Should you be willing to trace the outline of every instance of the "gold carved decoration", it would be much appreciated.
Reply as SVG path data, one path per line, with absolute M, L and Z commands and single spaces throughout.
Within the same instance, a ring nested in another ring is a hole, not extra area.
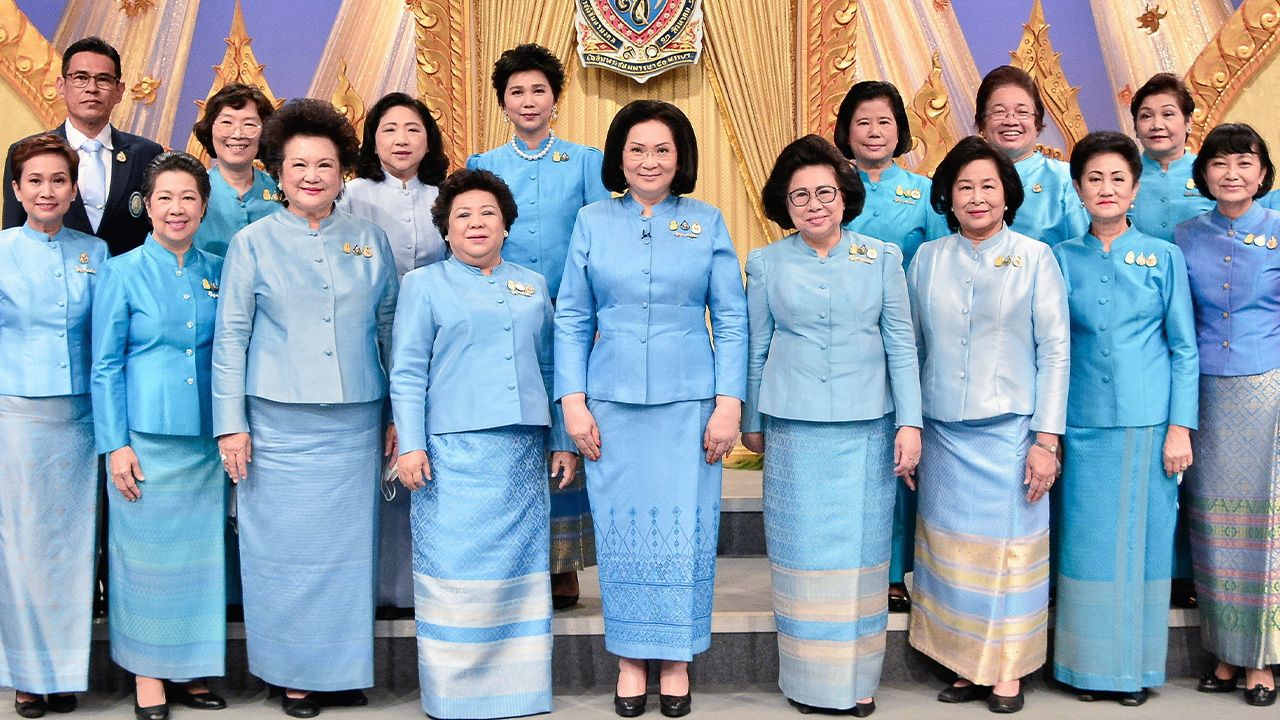
M 127 17 L 131 18 L 149 11 L 154 7 L 154 0 L 119 0 L 121 10 Z
M 805 16 L 807 46 L 804 50 L 805 62 L 801 63 L 800 79 L 803 90 L 800 96 L 808 113 L 802 130 L 831 138 L 838 109 L 844 96 L 855 81 L 856 35 L 858 25 L 859 0 L 808 0 Z
M 207 95 L 206 100 L 228 84 L 241 83 L 257 86 L 277 109 L 285 100 L 276 98 L 270 88 L 263 71 L 264 65 L 258 62 L 252 48 L 252 38 L 248 33 L 244 18 L 240 0 L 236 0 L 229 35 L 225 40 L 228 47 L 221 63 L 214 68 L 214 80 Z M 207 164 L 209 160 L 207 153 L 193 134 L 188 142 L 187 151 Z M 196 101 L 197 105 L 203 110 L 205 101 Z
M 407 10 L 414 19 L 416 42 L 417 94 L 428 106 L 441 129 L 451 166 L 462 167 L 472 145 L 473 129 L 468 120 L 467 100 L 468 44 L 471 4 L 462 0 L 405 0 Z
M 1077 98 L 1079 87 L 1069 86 L 1060 62 L 1061 53 L 1055 52 L 1049 36 L 1049 25 L 1045 20 L 1041 0 L 1035 0 L 1029 20 L 1024 26 L 1024 32 L 1017 50 L 1011 53 L 1013 65 L 1027 72 L 1036 82 L 1047 110 L 1061 131 L 1067 146 L 1065 153 L 1057 152 L 1059 156 L 1070 153 L 1071 148 L 1088 132 Z
M 1160 30 L 1161 21 L 1169 14 L 1161 10 L 1159 5 L 1152 6 L 1148 5 L 1143 14 L 1139 15 L 1136 19 L 1139 29 L 1146 30 L 1148 35 L 1153 35 Z
M 945 12 L 950 6 L 950 0 L 934 0 L 933 4 L 935 11 L 940 12 Z
M 912 151 L 920 151 L 920 160 L 914 168 L 914 172 L 931 177 L 936 167 L 956 141 L 947 121 L 951 111 L 947 89 L 942 80 L 942 71 L 939 52 L 935 51 L 932 56 L 932 66 L 926 81 L 916 93 L 908 109 L 913 132 Z M 899 157 L 900 165 L 903 158 Z
M 1191 66 L 1185 79 L 1195 101 L 1188 145 L 1197 150 L 1208 131 L 1221 122 L 1236 95 L 1254 74 L 1264 66 L 1280 35 L 1280 0 L 1244 0 L 1240 7 L 1227 21 Z
M 130 89 L 133 99 L 149 105 L 153 103 L 156 99 L 156 92 L 161 85 L 163 81 L 149 76 L 144 76 L 141 80 L 133 85 Z
M 365 118 L 365 106 L 362 99 L 351 84 L 346 74 L 347 64 L 344 58 L 339 64 L 339 68 L 337 85 L 331 98 L 331 102 L 335 107 L 351 124 L 355 130 L 357 137 L 362 137 L 362 131 Z
M 45 127 L 52 127 L 62 121 L 66 114 L 65 102 L 57 95 L 56 80 L 60 73 L 61 59 L 50 44 L 17 6 L 15 0 L 0 0 L 0 74 L 26 101 Z

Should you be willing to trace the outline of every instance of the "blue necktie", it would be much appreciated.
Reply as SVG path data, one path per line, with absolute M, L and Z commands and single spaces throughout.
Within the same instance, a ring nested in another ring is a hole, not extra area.
M 99 226 L 104 210 L 106 198 L 105 166 L 100 152 L 104 147 L 102 143 L 95 139 L 89 139 L 81 145 L 79 151 L 82 157 L 78 183 L 82 200 L 92 228 L 96 232 Z

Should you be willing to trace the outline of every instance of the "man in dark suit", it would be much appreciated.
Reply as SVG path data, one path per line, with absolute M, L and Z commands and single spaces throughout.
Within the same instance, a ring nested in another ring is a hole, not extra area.
M 106 241 L 114 257 L 142 244 L 151 228 L 139 193 L 145 168 L 162 150 L 161 146 L 148 139 L 120 131 L 110 125 L 110 114 L 123 97 L 120 55 L 110 44 L 98 37 L 87 37 L 73 43 L 63 54 L 63 72 L 56 82 L 57 91 L 66 101 L 68 116 L 66 122 L 51 131 L 63 137 L 79 155 L 79 191 L 64 219 L 66 227 L 96 235 Z M 12 191 L 11 146 L 5 160 L 3 187 L 4 197 L 3 228 L 25 224 L 26 214 Z

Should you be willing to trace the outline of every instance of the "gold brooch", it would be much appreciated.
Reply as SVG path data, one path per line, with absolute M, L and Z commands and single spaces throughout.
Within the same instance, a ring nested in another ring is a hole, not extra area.
M 126 161 L 127 157 L 123 151 L 119 151 L 116 156 L 116 161 L 122 163 Z
M 518 295 L 528 297 L 535 295 L 535 286 L 514 280 L 508 280 L 506 285 L 509 292 L 514 295 Z
M 202 287 L 210 298 L 217 299 L 219 287 L 216 283 L 206 278 L 202 280 Z
M 83 264 L 87 264 L 89 261 L 89 256 L 87 252 L 82 252 L 79 256 L 79 263 Z
M 1043 190 L 1042 184 L 1037 183 L 1032 186 L 1032 192 L 1037 193 L 1041 193 Z
M 571 158 L 567 152 L 555 151 L 552 154 L 552 161 L 556 163 L 566 162 Z
M 1195 190 L 1196 188 L 1195 183 L 1193 179 L 1188 179 L 1185 186 L 1187 190 Z
M 1008 256 L 998 255 L 994 261 L 994 267 L 1004 267 L 1011 266 L 1017 268 L 1022 267 L 1024 262 L 1021 256 Z
M 1280 243 L 1274 235 L 1268 241 L 1266 245 L 1269 250 L 1275 250 Z
M 849 250 L 850 260 L 869 264 L 878 258 L 879 253 L 876 248 L 858 244 L 851 244 Z
M 698 222 L 682 221 L 677 221 L 673 220 L 668 225 L 669 229 L 678 237 L 697 238 L 702 230 L 701 226 Z

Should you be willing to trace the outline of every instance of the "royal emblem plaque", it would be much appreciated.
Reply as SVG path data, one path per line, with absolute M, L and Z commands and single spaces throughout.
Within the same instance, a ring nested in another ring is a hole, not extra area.
M 632 78 L 641 83 L 672 68 L 696 63 L 701 55 L 703 34 L 703 19 L 701 0 L 576 0 L 575 28 L 580 59 L 584 66 L 606 68 Z

